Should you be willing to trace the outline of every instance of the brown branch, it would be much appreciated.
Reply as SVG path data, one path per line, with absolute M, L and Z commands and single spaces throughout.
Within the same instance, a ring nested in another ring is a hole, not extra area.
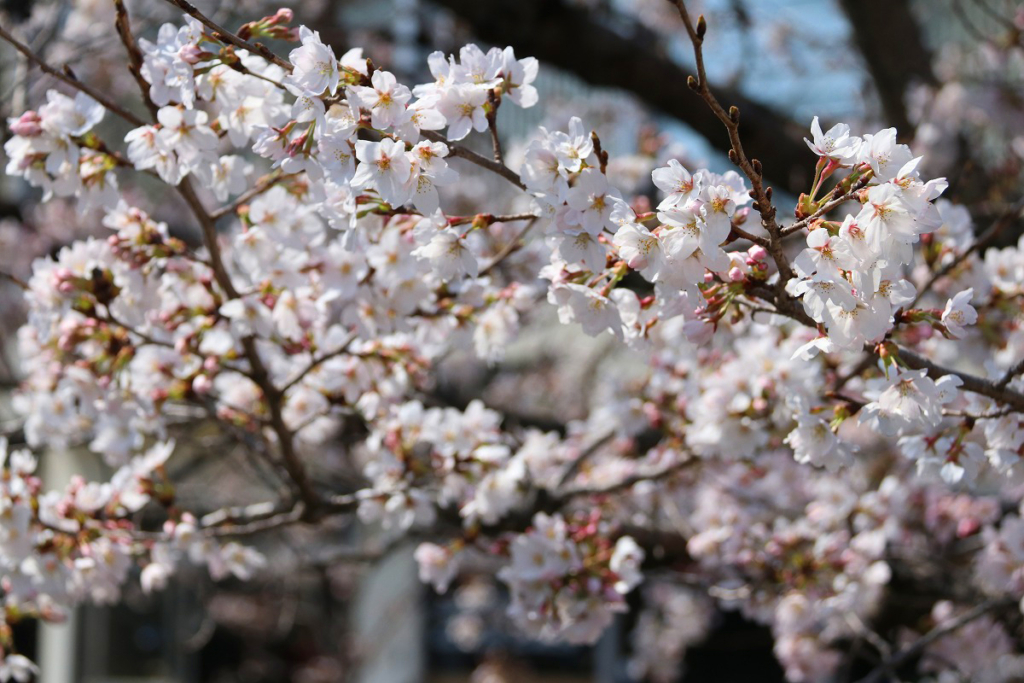
M 0 25 L 0 38 L 9 43 L 44 72 L 71 87 L 88 95 L 107 109 L 137 127 L 145 125 L 144 121 L 115 103 L 93 87 L 78 80 L 68 73 L 61 72 L 48 64 L 27 46 L 16 39 Z
M 0 280 L 6 280 L 12 283 L 24 291 L 28 291 L 30 288 L 27 282 L 12 274 L 4 271 L 0 271 Z
M 858 192 L 866 186 L 871 177 L 864 177 L 856 182 L 852 188 L 843 195 L 827 201 L 816 211 L 812 215 L 786 227 L 781 230 L 782 236 L 787 236 L 808 226 L 815 221 L 824 216 L 840 205 L 854 198 Z M 838 184 L 827 196 L 831 196 L 839 188 Z
M 290 73 L 293 69 L 291 63 L 274 54 L 271 50 L 261 43 L 252 43 L 242 39 L 234 33 L 220 26 L 207 17 L 193 5 L 185 0 L 165 0 L 197 20 L 212 31 L 214 38 L 222 42 L 230 44 L 262 57 L 266 60 L 280 67 Z
M 253 77 L 264 81 L 276 87 L 281 90 L 287 91 L 287 87 L 281 82 L 261 74 L 254 72 L 242 64 L 241 61 L 236 61 L 232 62 L 227 62 L 227 66 L 236 71 L 245 75 Z
M 203 516 L 200 521 L 201 529 L 212 536 L 235 536 L 252 534 L 304 522 L 310 521 L 305 504 L 299 500 L 289 507 L 282 507 L 277 503 L 268 501 L 244 506 L 229 507 L 216 510 Z M 322 510 L 322 514 L 344 514 L 355 511 L 359 502 L 354 495 L 338 495 L 325 502 Z
M 869 674 L 856 683 L 875 683 L 885 680 L 886 671 L 890 671 L 900 666 L 920 654 L 930 645 L 941 638 L 959 629 L 995 609 L 1010 605 L 1014 601 L 1005 598 L 992 598 L 983 602 L 967 612 L 944 624 L 936 627 L 915 641 L 910 645 L 887 658 Z
M 599 437 L 581 452 L 579 456 L 570 464 L 560 478 L 556 490 L 562 488 L 572 480 L 586 462 L 592 456 L 603 446 L 609 442 L 615 437 L 615 430 L 611 430 Z
M 253 337 L 246 337 L 242 342 L 245 355 L 251 370 L 249 377 L 261 390 L 270 414 L 270 427 L 276 434 L 284 468 L 305 504 L 300 513 L 302 520 L 316 515 L 320 500 L 295 450 L 293 434 L 288 428 L 283 417 L 284 393 L 273 384 Z M 188 205 L 199 223 L 204 243 L 210 255 L 209 265 L 218 284 L 229 298 L 239 298 L 239 293 L 235 287 L 225 266 L 213 215 L 206 210 L 191 184 L 191 178 L 185 177 L 177 187 L 178 192 Z M 130 57 L 137 50 L 132 39 L 127 14 L 118 19 L 126 24 L 118 28 Z M 140 78 L 138 82 L 145 100 L 149 102 L 148 90 L 145 86 L 145 81 Z
M 314 359 L 293 378 L 284 385 L 280 391 L 283 394 L 296 385 L 311 372 L 323 363 L 330 359 L 341 355 L 346 352 L 353 341 L 357 338 L 358 334 L 352 333 L 339 347 L 329 352 L 323 354 Z
M 499 265 L 506 259 L 524 246 L 523 240 L 538 221 L 537 217 L 533 215 L 532 219 L 520 233 L 506 245 L 479 271 L 478 276 L 484 276 Z M 501 220 L 507 221 L 508 219 L 519 220 L 524 217 L 496 217 L 496 221 Z
M 731 230 L 735 235 L 752 243 L 762 247 L 767 248 L 769 243 L 768 239 L 749 233 L 735 225 L 731 225 Z
M 987 397 L 1011 407 L 1017 412 L 1024 412 L 1024 394 L 999 385 L 997 381 L 989 380 L 942 366 L 908 349 L 897 346 L 899 357 L 911 369 L 924 369 L 931 378 L 937 379 L 947 375 L 957 376 L 963 381 L 962 389 Z M 780 295 L 763 287 L 748 287 L 746 294 L 774 304 L 776 312 L 813 329 L 817 329 L 817 323 L 807 315 L 798 301 L 786 294 Z M 865 344 L 864 350 L 872 355 L 877 352 L 875 344 Z
M 494 89 L 488 91 L 487 97 L 490 108 L 486 116 L 492 142 L 493 157 L 495 162 L 504 165 L 502 149 L 497 129 L 497 112 L 501 103 L 501 99 L 496 90 Z
M 519 179 L 519 175 L 502 163 L 489 159 L 466 148 L 455 144 L 449 141 L 444 136 L 433 131 L 423 130 L 420 135 L 431 141 L 444 143 L 449 148 L 449 157 L 455 157 L 462 158 L 474 164 L 499 175 L 520 189 L 525 190 L 525 186 Z
M 309 519 L 317 514 L 320 503 L 319 498 L 295 449 L 293 434 L 288 428 L 283 417 L 283 393 L 273 383 L 256 346 L 256 339 L 247 336 L 242 342 L 245 356 L 251 368 L 251 378 L 262 391 L 270 416 L 270 425 L 277 437 L 283 465 L 305 504 L 303 511 L 304 519 Z M 215 280 L 229 298 L 239 298 L 239 293 L 235 287 L 225 267 L 215 224 L 212 218 L 196 195 L 189 178 L 185 178 L 178 186 L 179 193 L 185 200 L 200 224 L 203 240 L 210 254 L 210 264 Z
M 129 16 L 123 0 L 114 0 L 115 8 L 115 27 L 128 55 L 129 61 L 129 70 L 137 84 L 146 106 L 155 122 L 158 109 L 149 95 L 150 86 L 141 73 L 143 58 L 132 32 Z
M 575 489 L 571 489 L 565 492 L 566 497 L 607 495 L 628 489 L 638 483 L 645 482 L 654 482 L 662 480 L 691 467 L 700 462 L 700 458 L 692 457 L 684 461 L 668 466 L 656 472 L 638 473 L 626 477 L 619 481 L 600 487 Z
M 1024 196 L 994 221 L 991 226 L 974 241 L 971 246 L 947 264 L 934 273 L 918 292 L 914 299 L 906 308 L 913 308 L 920 299 L 942 278 L 946 276 L 966 260 L 969 256 L 992 243 L 1008 227 L 1019 217 L 1024 207 Z
M 977 376 L 953 370 L 939 365 L 928 359 L 900 346 L 898 355 L 910 368 L 927 370 L 927 374 L 934 379 L 947 375 L 953 375 L 958 377 L 963 381 L 962 389 L 988 397 L 1012 407 L 1018 412 L 1024 412 L 1024 394 L 1008 389 L 1004 386 L 999 386 L 997 381 L 988 380 Z
M 976 421 L 991 419 L 998 419 L 1009 415 L 1016 411 L 1011 408 L 1003 408 L 1005 409 L 990 413 L 977 414 L 964 411 L 950 410 L 943 410 L 942 415 L 948 417 L 953 417 L 964 418 Z
M 684 0 L 669 0 L 677 8 L 692 44 L 697 67 L 697 77 L 689 77 L 686 84 L 701 97 L 728 131 L 731 147 L 728 154 L 731 161 L 740 168 L 750 181 L 753 188 L 749 194 L 754 200 L 752 207 L 760 214 L 762 225 L 769 234 L 768 250 L 776 264 L 779 274 L 777 288 L 781 291 L 793 274 L 783 247 L 781 230 L 776 220 L 776 209 L 771 202 L 771 187 L 764 187 L 761 163 L 756 159 L 750 159 L 744 151 L 739 132 L 740 109 L 732 105 L 727 112 L 714 95 L 708 84 L 702 48 L 706 27 L 704 16 L 699 17 L 696 27 L 692 22 Z
M 1021 359 L 1007 370 L 1005 374 L 996 382 L 995 386 L 998 388 L 1004 388 L 1018 375 L 1024 372 L 1024 359 Z
M 215 221 L 227 215 L 235 212 L 241 207 L 272 188 L 276 185 L 294 176 L 295 174 L 286 175 L 276 172 L 262 178 L 251 188 L 239 196 L 232 202 L 211 212 L 210 216 Z

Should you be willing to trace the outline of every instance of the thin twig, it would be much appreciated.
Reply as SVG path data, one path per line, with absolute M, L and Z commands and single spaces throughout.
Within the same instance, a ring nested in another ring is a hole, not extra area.
M 303 515 L 315 515 L 320 501 L 304 467 L 300 461 L 294 447 L 294 439 L 283 418 L 283 394 L 272 382 L 268 371 L 258 351 L 254 337 L 246 337 L 242 341 L 245 356 L 250 365 L 252 379 L 262 391 L 270 416 L 270 426 L 276 435 L 284 466 L 306 505 Z M 239 298 L 239 294 L 226 269 L 221 252 L 215 223 L 200 201 L 190 183 L 189 178 L 185 178 L 178 186 L 179 193 L 186 201 L 200 225 L 204 243 L 210 254 L 210 264 L 215 280 L 230 299 Z
M 314 359 L 294 377 L 283 386 L 280 391 L 284 394 L 290 389 L 301 381 L 311 372 L 326 361 L 343 354 L 347 352 L 350 345 L 359 336 L 355 333 L 351 333 L 349 336 L 339 347 L 321 355 Z
M 1011 407 L 1017 412 L 1024 412 L 1024 394 L 997 385 L 996 381 L 986 379 L 942 366 L 906 348 L 897 346 L 898 357 L 911 369 L 925 369 L 930 377 L 937 379 L 947 375 L 958 376 L 962 381 L 962 389 L 985 396 Z M 788 296 L 778 296 L 773 292 L 763 287 L 747 287 L 746 295 L 756 297 L 774 304 L 778 313 L 803 324 L 813 329 L 817 329 L 817 323 L 808 316 L 797 301 Z M 865 344 L 864 350 L 872 355 L 877 352 L 874 344 Z
M 996 419 L 1010 415 L 1015 411 L 1010 408 L 1006 408 L 992 413 L 976 414 L 955 410 L 942 410 L 942 416 L 949 417 L 964 418 L 976 421 L 991 419 Z
M 611 430 L 599 437 L 584 450 L 580 454 L 567 468 L 559 480 L 556 490 L 561 489 L 570 481 L 575 477 L 587 460 L 592 456 L 603 446 L 613 439 L 615 431 Z
M 23 280 L 12 274 L 4 271 L 0 271 L 0 280 L 6 280 L 12 283 L 24 291 L 28 291 L 30 288 L 28 284 Z
M 479 271 L 478 276 L 484 276 L 500 264 L 511 255 L 520 249 L 524 246 L 523 240 L 537 222 L 538 218 L 534 216 L 521 232 L 507 244 Z
M 762 247 L 767 248 L 769 244 L 769 240 L 763 237 L 753 235 L 733 224 L 731 227 L 732 232 L 740 238 Z
M 932 289 L 936 282 L 950 273 L 974 253 L 985 247 L 994 240 L 1019 217 L 1024 207 L 1024 196 L 993 222 L 991 226 L 974 241 L 971 246 L 939 270 L 934 273 L 918 292 L 913 301 L 906 308 L 913 308 L 924 295 Z
M 502 149 L 497 129 L 497 112 L 501 103 L 501 99 L 496 90 L 494 89 L 488 91 L 487 97 L 490 105 L 490 109 L 487 113 L 488 126 L 492 142 L 493 157 L 495 162 L 504 165 Z
M 274 54 L 270 49 L 260 43 L 252 43 L 242 39 L 234 33 L 220 26 L 207 17 L 193 5 L 185 0 L 165 0 L 169 3 L 177 7 L 182 11 L 196 19 L 213 32 L 213 37 L 222 42 L 228 43 L 249 52 L 260 56 L 290 73 L 293 69 L 291 63 Z
M 638 483 L 659 481 L 681 471 L 689 468 L 700 462 L 699 458 L 693 457 L 666 467 L 656 472 L 642 473 L 637 473 L 626 477 L 621 480 L 602 487 L 571 489 L 565 492 L 565 496 L 591 496 L 612 494 L 629 488 Z
M 995 386 L 1000 389 L 1005 387 L 1018 375 L 1024 372 L 1024 359 L 1021 359 L 1007 370 L 1005 374 L 996 382 Z
M 499 175 L 520 189 L 525 190 L 525 186 L 519 179 L 519 175 L 503 164 L 485 157 L 464 147 L 454 144 L 442 135 L 433 131 L 423 130 L 420 134 L 425 138 L 435 142 L 443 142 L 448 148 L 450 157 L 462 158 L 474 164 Z
M 882 663 L 857 683 L 875 683 L 882 681 L 887 672 L 895 669 L 921 653 L 930 645 L 941 638 L 959 629 L 994 609 L 1008 605 L 1013 602 L 1006 598 L 992 598 L 980 604 L 956 618 L 940 626 L 936 627 L 907 647 L 884 659 Z
M 211 212 L 210 215 L 213 220 L 218 220 L 226 215 L 234 213 L 241 207 L 285 180 L 294 176 L 296 174 L 284 175 L 275 171 L 275 172 L 261 179 L 251 188 L 239 196 L 232 202 Z
M 702 47 L 706 25 L 703 15 L 699 19 L 696 28 L 693 23 L 683 0 L 669 0 L 678 10 L 692 44 L 697 68 L 697 78 L 691 77 L 687 83 L 708 105 L 727 130 L 731 145 L 729 159 L 740 168 L 750 181 L 752 186 L 751 195 L 754 199 L 753 207 L 760 214 L 763 226 L 769 234 L 769 242 L 766 248 L 772 256 L 779 273 L 777 287 L 780 291 L 791 278 L 793 273 L 783 247 L 781 230 L 776 220 L 776 209 L 771 202 L 771 188 L 764 187 L 761 163 L 756 159 L 749 159 L 744 150 L 739 133 L 740 110 L 733 105 L 727 112 L 710 90 L 705 69 Z
M 142 74 L 143 59 L 142 54 L 134 38 L 131 28 L 130 18 L 123 0 L 114 0 L 115 8 L 115 27 L 128 55 L 129 61 L 129 70 L 136 82 L 154 122 L 157 118 L 158 107 L 154 103 L 149 95 L 150 85 L 144 78 Z
M 93 87 L 78 80 L 72 76 L 58 70 L 48 64 L 27 46 L 16 39 L 0 25 L 0 38 L 11 44 L 13 47 L 38 66 L 42 71 L 75 89 L 88 95 L 107 109 L 137 127 L 145 125 L 143 120 L 118 105 Z
M 858 180 L 848 192 L 838 197 L 827 201 L 815 212 L 811 215 L 791 225 L 787 226 L 781 230 L 781 234 L 785 237 L 806 227 L 815 221 L 824 216 L 840 205 L 854 198 L 861 189 L 866 186 L 870 179 L 869 177 L 865 177 Z M 835 193 L 839 186 L 837 185 L 830 193 L 830 195 Z

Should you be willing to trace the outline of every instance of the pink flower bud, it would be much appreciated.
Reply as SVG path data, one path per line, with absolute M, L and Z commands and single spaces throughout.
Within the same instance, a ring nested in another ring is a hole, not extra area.
M 34 137 L 42 134 L 41 118 L 37 112 L 31 110 L 25 112 L 16 120 L 10 124 L 10 130 L 16 135 L 27 137 Z
M 756 261 L 762 261 L 767 257 L 767 253 L 765 249 L 759 245 L 754 245 L 748 249 L 748 254 L 750 258 Z
M 272 23 L 290 23 L 294 18 L 294 14 L 292 10 L 288 8 L 280 8 L 272 18 Z
M 976 532 L 980 528 L 980 524 L 979 520 L 970 518 L 964 518 L 959 521 L 957 527 L 957 536 L 960 538 L 964 538 Z
M 191 44 L 182 47 L 179 51 L 178 56 L 184 61 L 189 64 L 196 64 L 202 61 L 207 57 L 207 53 L 196 45 L 191 45 Z
M 739 282 L 744 280 L 745 276 L 744 272 L 738 266 L 733 266 L 728 272 L 728 277 L 731 281 L 735 282 Z
M 209 376 L 204 374 L 200 374 L 195 377 L 192 383 L 192 388 L 195 393 L 200 395 L 204 395 L 210 392 L 213 388 L 213 383 Z

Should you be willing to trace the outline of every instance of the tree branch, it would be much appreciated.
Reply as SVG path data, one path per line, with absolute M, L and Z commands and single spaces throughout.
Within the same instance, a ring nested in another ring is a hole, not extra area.
M 791 279 L 793 274 L 783 247 L 781 230 L 776 220 L 776 209 L 771 202 L 772 189 L 764 186 L 761 163 L 756 159 L 749 158 L 745 152 L 739 133 L 740 110 L 732 105 L 727 112 L 711 91 L 707 81 L 702 48 L 706 26 L 703 16 L 699 17 L 697 25 L 693 23 L 683 0 L 669 0 L 677 8 L 693 47 L 697 70 L 696 80 L 692 76 L 687 79 L 687 85 L 704 100 L 727 130 L 731 145 L 728 155 L 731 161 L 739 167 L 751 182 L 752 188 L 750 195 L 755 200 L 752 206 L 760 214 L 762 225 L 770 235 L 767 249 L 772 256 L 779 273 L 777 286 L 780 290 Z
M 165 0 L 197 20 L 212 31 L 214 38 L 260 56 L 290 73 L 293 69 L 291 63 L 274 54 L 271 50 L 261 43 L 252 43 L 242 39 L 234 33 L 220 26 L 207 17 L 193 5 L 185 0 Z
M 946 276 L 967 259 L 972 254 L 987 246 L 998 238 L 1000 234 L 1016 220 L 1024 209 L 1024 196 L 1001 215 L 979 236 L 974 241 L 971 246 L 933 274 L 921 288 L 913 300 L 906 308 L 913 308 L 921 298 L 930 291 L 937 281 Z
M 920 654 L 931 644 L 943 637 L 957 630 L 995 609 L 1012 604 L 1011 600 L 1007 598 L 992 598 L 982 603 L 965 613 L 941 626 L 936 627 L 907 647 L 887 658 L 867 676 L 861 679 L 857 683 L 877 683 L 883 680 L 886 673 L 900 666 Z
M 499 161 L 489 159 L 466 148 L 451 142 L 444 136 L 433 131 L 422 130 L 420 135 L 431 141 L 444 143 L 449 148 L 449 157 L 455 157 L 462 158 L 476 165 L 499 175 L 520 189 L 525 191 L 526 187 L 519 179 L 519 175 Z
M 80 81 L 72 75 L 59 71 L 48 64 L 27 46 L 16 39 L 0 25 L 0 38 L 9 43 L 17 50 L 46 73 L 75 89 L 88 95 L 110 111 L 137 127 L 145 125 L 144 121 L 130 112 L 124 109 L 91 86 Z

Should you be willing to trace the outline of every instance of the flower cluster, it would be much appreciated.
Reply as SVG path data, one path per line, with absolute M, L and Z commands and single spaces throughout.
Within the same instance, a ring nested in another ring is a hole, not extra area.
M 76 475 L 63 491 L 43 491 L 43 483 L 36 474 L 37 460 L 27 449 L 9 449 L 6 439 L 0 441 L 0 466 L 4 467 L 0 490 L 0 566 L 4 577 L 4 611 L 1 618 L 0 647 L 9 653 L 13 648 L 9 625 L 27 616 L 54 622 L 63 621 L 68 607 L 87 600 L 100 605 L 117 602 L 134 566 L 142 566 L 141 583 L 146 591 L 163 587 L 174 568 L 175 557 L 188 556 L 193 563 L 207 565 L 214 580 L 231 575 L 246 578 L 265 561 L 257 551 L 234 543 L 223 544 L 196 534 L 197 522 L 187 514 L 177 523 L 168 521 L 167 541 L 148 542 L 133 521 L 135 514 L 151 502 L 167 505 L 174 500 L 174 488 L 165 475 L 164 465 L 174 449 L 173 441 L 156 444 L 118 468 L 108 482 L 89 482 Z M 33 664 L 16 655 L 8 655 L 0 678 L 22 680 L 19 672 L 36 670 Z
M 937 556 L 965 538 L 981 544 L 955 577 L 998 597 L 1024 597 L 1020 518 L 1002 512 L 1018 502 L 1023 467 L 1024 244 L 978 253 L 969 213 L 940 197 L 947 181 L 922 177 L 920 161 L 890 128 L 858 137 L 845 125 L 811 126 L 815 181 L 796 204 L 796 222 L 780 224 L 759 166 L 731 151 L 743 173 L 684 168 L 676 151 L 638 154 L 617 167 L 599 136 L 574 115 L 562 131 L 549 124 L 503 159 L 497 119 L 502 104 L 536 105 L 537 60 L 474 45 L 426 59 L 433 81 L 409 86 L 353 48 L 341 56 L 284 10 L 245 25 L 231 40 L 193 15 L 137 45 L 146 124 L 135 118 L 118 152 L 95 131 L 107 110 L 89 96 L 48 93 L 46 104 L 9 121 L 8 170 L 53 197 L 77 197 L 81 208 L 101 207 L 105 238 L 79 239 L 36 261 L 23 286 L 27 320 L 17 336 L 23 379 L 14 401 L 29 445 L 39 449 L 89 445 L 115 472 L 108 482 L 73 481 L 63 492 L 44 493 L 27 450 L 5 456 L 0 491 L 0 569 L 7 622 L 24 615 L 53 619 L 79 601 L 113 602 L 138 566 L 144 590 L 159 590 L 187 563 L 203 565 L 213 578 L 251 579 L 270 564 L 246 542 L 216 540 L 349 513 L 393 538 L 411 532 L 431 539 L 416 550 L 421 579 L 444 592 L 463 571 L 482 564 L 509 587 L 511 620 L 532 637 L 594 643 L 642 580 L 645 557 L 668 570 L 644 585 L 632 670 L 638 676 L 671 681 L 685 650 L 707 632 L 716 605 L 736 610 L 773 630 L 776 653 L 790 680 L 825 680 L 841 662 L 840 648 L 887 606 L 888 584 L 907 558 Z M 202 420 L 243 449 L 281 496 L 252 506 L 187 510 L 164 465 L 172 450 Z M 563 356 L 581 378 L 579 413 L 558 404 L 554 421 L 510 405 L 534 401 L 509 368 L 543 360 L 544 387 L 567 383 Z M 195 217 L 199 236 L 158 220 L 165 213 L 130 181 L 133 171 L 173 189 Z M 507 383 L 504 390 L 464 397 L 445 388 L 462 361 Z M 32 671 L 0 629 L 0 680 Z M 1016 663 L 1001 635 L 989 638 L 982 657 L 964 658 L 982 679 L 987 658 Z M 246 42 L 262 36 L 295 42 L 286 60 Z M 459 141 L 489 133 L 493 160 Z M 955 608 L 939 603 L 932 621 L 947 624 Z M 932 642 L 930 652 L 956 652 L 962 641 Z M 557 314 L 560 324 L 554 335 L 531 335 Z
M 639 569 L 645 555 L 632 538 L 623 535 L 613 544 L 602 531 L 599 513 L 575 521 L 539 513 L 534 517 L 531 529 L 509 543 L 510 564 L 499 573 L 499 578 L 508 585 L 512 595 L 510 615 L 527 633 L 543 639 L 562 639 L 572 642 L 593 642 L 609 624 L 614 614 L 625 610 L 625 596 L 643 580 Z
M 118 198 L 116 177 L 112 170 L 116 164 L 115 159 L 103 151 L 98 139 L 90 131 L 104 119 L 105 109 L 88 95 L 80 92 L 72 98 L 52 90 L 47 93 L 47 104 L 7 121 L 13 135 L 3 146 L 8 159 L 6 174 L 22 177 L 32 185 L 44 189 L 44 199 L 52 196 L 78 198 L 81 209 L 116 204 Z

